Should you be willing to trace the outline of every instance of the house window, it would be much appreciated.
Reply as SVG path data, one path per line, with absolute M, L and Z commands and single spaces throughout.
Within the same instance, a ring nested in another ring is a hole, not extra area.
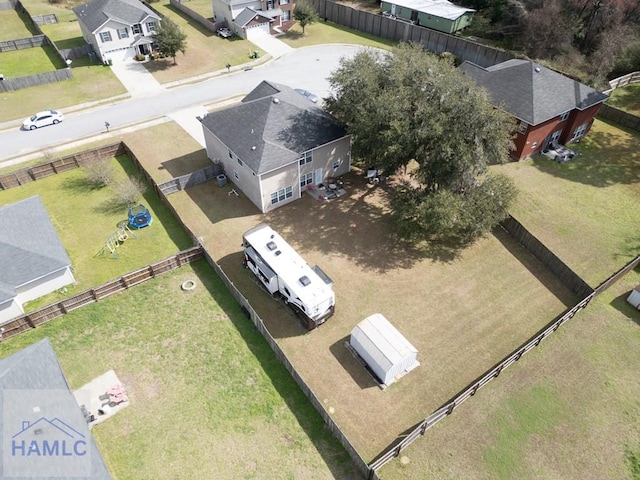
M 536 142 L 535 140 L 532 144 L 531 148 L 533 149 L 537 148 L 538 144 L 537 140 Z
M 339 160 L 333 162 L 333 170 L 338 170 L 339 166 L 340 168 L 341 162 L 340 160 Z
M 283 201 L 288 198 L 289 198 L 293 197 L 292 186 L 288 186 L 284 188 L 279 190 L 278 191 L 271 194 L 271 204 L 276 204 Z
M 299 162 L 301 166 L 312 162 L 312 153 L 313 152 L 309 151 L 303 154 Z
M 567 120 L 569 116 L 570 112 L 568 111 L 566 112 L 565 112 L 560 116 L 559 121 L 562 122 Z
M 267 3 L 267 10 L 273 10 L 274 8 L 274 0 L 268 0 Z
M 108 31 L 104 32 L 101 32 L 100 35 L 102 42 L 104 43 L 112 41 L 111 33 Z
M 291 19 L 291 11 L 289 10 L 283 10 L 281 19 L 284 21 L 287 21 Z
M 585 123 L 581 125 L 574 131 L 572 138 L 572 140 L 575 140 L 583 136 L 584 136 L 588 126 L 588 123 Z
M 523 134 L 525 134 L 527 130 L 528 125 L 526 122 L 522 121 L 521 121 L 517 128 L 518 133 Z
M 137 34 L 142 34 L 142 28 L 140 24 L 134 24 L 132 27 L 132 31 L 134 35 Z
M 243 164 L 242 160 L 238 158 L 237 161 L 240 166 L 243 166 Z
M 148 32 L 152 32 L 155 31 L 156 27 L 156 26 L 155 22 L 149 22 L 145 25 L 147 25 L 147 30 Z
M 289 4 L 290 2 L 290 0 L 280 0 L 280 5 Z
M 117 30 L 119 39 L 121 39 L 128 38 L 129 36 L 128 30 L 126 27 Z
M 305 187 L 305 186 L 313 183 L 313 172 L 310 172 L 305 174 L 301 175 L 301 179 L 300 184 L 301 187 Z
M 228 150 L 228 152 L 229 158 L 233 159 L 233 155 L 231 151 L 232 150 Z
M 237 171 L 234 170 L 233 173 L 234 178 L 237 180 L 239 180 L 239 173 L 238 175 Z

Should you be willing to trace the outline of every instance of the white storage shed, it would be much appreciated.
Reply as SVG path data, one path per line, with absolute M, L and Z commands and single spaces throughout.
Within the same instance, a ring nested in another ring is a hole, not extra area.
M 638 285 L 630 294 L 627 298 L 627 302 L 635 308 L 639 310 L 640 310 L 640 285 Z
M 381 314 L 377 313 L 368 317 L 355 326 L 351 333 L 349 344 L 364 361 L 376 376 L 383 386 L 388 386 L 405 374 L 420 365 L 417 359 L 417 349 Z

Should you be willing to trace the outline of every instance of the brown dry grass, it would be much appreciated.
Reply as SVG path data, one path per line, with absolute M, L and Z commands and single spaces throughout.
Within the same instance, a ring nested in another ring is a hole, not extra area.
M 238 287 L 250 300 L 299 371 L 328 408 L 333 407 L 335 419 L 366 460 L 370 460 L 402 432 L 421 420 L 576 300 L 544 269 L 502 232 L 482 241 L 462 252 L 431 248 L 418 249 L 393 241 L 386 218 L 387 194 L 382 187 L 369 187 L 357 173 L 345 177 L 349 196 L 325 203 L 319 203 L 307 196 L 268 215 L 260 215 L 245 197 L 228 196 L 231 186 L 221 188 L 212 182 L 172 195 L 170 199 L 183 218 Z M 241 234 L 260 222 L 268 223 L 285 237 L 311 265 L 317 263 L 336 281 L 337 314 L 319 329 L 307 334 L 292 314 L 265 294 L 241 265 Z M 380 390 L 366 372 L 344 347 L 351 330 L 361 319 L 380 311 L 418 348 L 422 366 L 385 391 Z

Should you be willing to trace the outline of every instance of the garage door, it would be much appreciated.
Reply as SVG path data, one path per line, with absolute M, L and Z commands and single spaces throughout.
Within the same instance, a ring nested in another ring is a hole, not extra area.
M 245 27 L 246 32 L 248 41 L 259 36 L 268 35 L 270 34 L 269 23 L 262 23 L 254 25 Z
M 112 58 L 113 63 L 120 62 L 133 58 L 135 55 L 135 48 L 122 48 L 124 49 L 119 49 L 108 52 L 105 53 L 105 58 Z

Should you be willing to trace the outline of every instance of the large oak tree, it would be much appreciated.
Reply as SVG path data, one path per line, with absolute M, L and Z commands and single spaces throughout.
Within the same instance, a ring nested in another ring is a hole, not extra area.
M 418 44 L 403 44 L 389 54 L 365 49 L 350 59 L 342 59 L 339 68 L 329 76 L 333 94 L 326 100 L 327 109 L 347 127 L 353 138 L 353 155 L 366 163 L 375 164 L 389 176 L 414 164 L 411 170 L 412 182 L 406 182 L 394 190 L 392 205 L 400 233 L 405 237 L 415 239 L 453 238 L 464 241 L 471 241 L 487 233 L 494 225 L 508 214 L 508 209 L 516 194 L 512 181 L 505 176 L 488 173 L 488 165 L 506 162 L 512 145 L 511 134 L 513 122 L 508 115 L 492 107 L 485 92 L 455 68 L 451 60 L 438 57 L 425 51 Z

